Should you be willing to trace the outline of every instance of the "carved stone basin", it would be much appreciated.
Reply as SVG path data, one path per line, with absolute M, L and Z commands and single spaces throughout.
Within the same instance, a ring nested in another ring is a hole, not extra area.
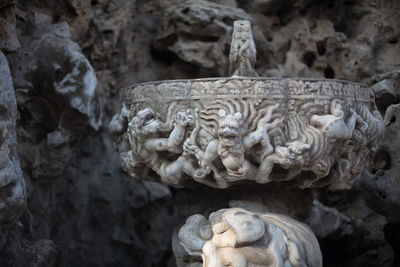
M 359 175 L 369 162 L 373 149 L 383 128 L 382 118 L 376 107 L 371 89 L 362 84 L 336 80 L 312 79 L 287 79 L 259 78 L 254 69 L 256 54 L 249 21 L 235 21 L 230 56 L 230 77 L 184 80 L 176 80 L 141 83 L 119 90 L 123 109 L 113 117 L 110 126 L 117 138 L 122 168 L 133 177 L 158 181 L 176 187 L 186 187 L 198 183 L 218 188 L 226 188 L 235 184 L 285 182 L 291 187 L 315 187 L 345 182 Z M 322 257 L 317 240 L 309 227 L 283 215 L 270 213 L 276 200 L 263 204 L 260 198 L 253 203 L 237 201 L 229 202 L 230 206 L 210 214 L 206 211 L 188 217 L 185 224 L 174 235 L 173 247 L 177 266 L 198 266 L 211 267 L 234 266 L 303 266 L 322 267 Z M 246 186 L 235 187 L 247 193 Z M 209 196 L 203 194 L 201 198 L 210 202 Z M 196 188 L 190 192 L 196 193 Z
M 119 141 L 120 154 L 123 169 L 134 177 L 160 181 L 171 186 L 180 187 L 196 182 L 219 188 L 225 188 L 233 184 L 248 181 L 263 183 L 293 180 L 298 185 L 304 187 L 320 186 L 332 183 L 346 181 L 359 175 L 368 162 L 371 149 L 377 141 L 382 128 L 382 118 L 376 108 L 372 91 L 363 84 L 337 80 L 319 79 L 282 79 L 233 76 L 228 78 L 215 78 L 184 80 L 175 80 L 140 83 L 120 90 L 120 97 L 124 107 L 118 118 L 126 121 L 120 132 Z

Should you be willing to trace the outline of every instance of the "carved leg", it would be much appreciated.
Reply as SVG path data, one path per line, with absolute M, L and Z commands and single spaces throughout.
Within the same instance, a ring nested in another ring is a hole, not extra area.
M 199 266 L 201 262 L 199 255 L 201 255 L 203 267 L 241 266 L 239 267 L 254 266 L 299 266 L 322 267 L 322 257 L 316 237 L 308 226 L 286 216 L 260 211 L 259 207 L 250 205 L 246 209 L 234 207 L 220 210 L 212 213 L 207 220 L 204 216 L 198 214 L 190 216 L 180 229 L 173 246 L 175 255 L 182 258 L 182 251 L 187 254 L 186 259 L 191 258 L 193 262 L 187 262 L 183 264 L 178 258 L 178 267 L 189 266 Z
M 277 160 L 277 156 L 274 154 L 270 154 L 272 155 L 267 156 L 262 162 L 259 167 L 258 172 L 256 177 L 256 181 L 260 183 L 265 183 L 269 181 L 268 179 L 271 172 L 274 164 Z
M 344 138 L 351 138 L 353 134 L 356 124 L 358 116 L 352 108 L 351 110 L 352 114 L 348 120 L 347 119 L 346 125 L 348 129 L 348 133 L 346 137 Z
M 177 160 L 172 162 L 166 161 L 161 163 L 160 168 L 160 173 L 161 177 L 168 177 L 168 180 L 163 181 L 163 182 L 175 184 L 181 184 L 184 177 L 184 173 L 185 173 L 190 176 L 195 176 L 197 170 L 198 172 L 198 169 L 194 168 L 191 162 L 184 156 L 180 156 Z
M 325 125 L 326 121 L 325 118 L 327 115 L 322 116 L 316 115 L 312 115 L 310 119 L 310 124 L 316 127 L 320 127 Z

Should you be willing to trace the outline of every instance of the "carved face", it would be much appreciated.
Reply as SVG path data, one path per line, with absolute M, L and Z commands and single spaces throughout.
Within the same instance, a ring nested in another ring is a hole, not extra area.
M 239 20 L 234 22 L 234 31 L 237 32 L 250 32 L 251 30 L 251 26 L 249 21 L 245 20 Z
M 257 215 L 248 211 L 244 210 L 240 208 L 233 208 L 225 211 L 219 219 L 215 223 L 212 227 L 213 236 L 211 242 L 217 247 L 238 247 L 243 246 L 256 241 L 260 239 L 264 236 L 265 232 L 265 228 L 263 220 Z
M 308 144 L 305 144 L 301 142 L 297 141 L 293 141 L 293 142 L 288 143 L 286 147 L 278 146 L 276 146 L 275 151 L 276 155 L 282 160 L 281 164 L 285 166 L 293 165 L 296 161 L 298 163 L 304 159 L 305 158 L 300 155 L 303 155 L 306 151 L 310 149 L 312 147 Z
M 155 134 L 158 130 L 160 126 L 160 121 L 157 119 L 156 114 L 152 109 L 148 108 L 145 109 L 140 111 L 139 111 L 135 117 L 132 120 L 131 124 L 135 131 L 143 135 L 148 135 Z
M 334 99 L 333 101 L 332 99 L 331 106 L 331 114 L 332 114 L 339 117 L 342 112 L 342 104 L 340 100 L 338 99 Z
M 250 246 L 254 243 L 262 239 L 265 235 L 265 224 L 261 217 L 249 211 L 239 208 L 231 208 L 221 213 L 215 213 L 210 216 L 210 221 L 216 220 L 212 228 L 213 234 L 213 238 L 205 243 L 202 248 L 203 258 L 203 266 L 211 267 L 220 266 L 247 266 L 247 261 L 246 256 L 242 254 L 243 250 L 238 250 L 235 248 Z
M 225 146 L 233 146 L 239 142 L 241 142 L 246 127 L 243 119 L 241 113 L 236 113 L 234 114 L 230 114 L 226 116 L 222 117 L 224 118 L 219 121 L 219 128 L 218 133 L 219 139 L 222 145 Z
M 275 149 L 275 154 L 279 157 L 281 161 L 280 162 L 283 166 L 287 166 L 291 165 L 294 161 L 295 154 L 288 149 L 288 147 L 278 146 L 276 146 Z

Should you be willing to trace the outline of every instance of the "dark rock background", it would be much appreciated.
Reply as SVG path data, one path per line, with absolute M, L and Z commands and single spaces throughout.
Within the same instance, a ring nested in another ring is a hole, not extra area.
M 400 220 L 399 134 L 400 52 L 400 2 L 396 0 L 214 0 L 210 1 L 156 0 L 1 0 L 0 6 L 0 266 L 173 266 L 170 236 L 180 220 L 176 202 L 182 198 L 177 190 L 150 182 L 133 180 L 121 170 L 116 148 L 107 127 L 112 115 L 119 111 L 118 89 L 134 82 L 169 79 L 226 76 L 232 22 L 237 19 L 250 19 L 253 24 L 253 33 L 257 49 L 257 71 L 262 76 L 334 78 L 369 83 L 376 93 L 378 106 L 385 118 L 385 133 L 378 147 L 373 166 L 352 184 L 314 191 L 316 198 L 306 222 L 313 228 L 319 239 L 326 266 L 399 266 Z

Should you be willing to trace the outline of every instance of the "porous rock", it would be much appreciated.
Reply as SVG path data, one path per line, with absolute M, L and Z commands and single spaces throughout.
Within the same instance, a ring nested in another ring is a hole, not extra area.
M 17 151 L 16 123 L 17 117 L 17 108 L 13 85 L 7 60 L 4 54 L 0 50 L 0 138 L 0 222 L 14 222 L 25 210 L 26 199 L 25 184 L 20 167 L 20 163 L 18 158 Z
M 400 161 L 400 152 L 398 148 L 400 146 L 399 142 L 400 138 L 400 104 L 390 105 L 385 116 L 385 126 L 384 133 L 374 158 L 374 164 L 371 171 L 365 171 L 358 181 L 358 185 L 368 205 L 375 210 L 386 217 L 389 222 L 394 223 L 400 223 L 400 168 L 398 165 Z
M 317 200 L 314 200 L 312 209 L 309 217 L 307 223 L 311 228 L 317 237 L 318 238 L 324 238 L 336 232 L 340 232 L 345 235 L 350 234 L 353 230 L 350 224 L 350 219 L 346 216 L 342 214 L 336 209 L 331 207 L 327 207 Z
M 20 114 L 18 135 L 20 140 L 19 150 L 23 169 L 30 169 L 34 178 L 45 180 L 60 175 L 70 159 L 73 144 L 81 140 L 92 131 L 98 130 L 101 125 L 101 113 L 95 91 L 97 84 L 97 79 L 94 71 L 90 63 L 82 53 L 78 45 L 70 40 L 68 26 L 65 22 L 47 27 L 45 32 L 20 38 L 22 46 L 21 52 L 11 57 L 11 66 L 18 102 Z
M 233 21 L 241 19 L 249 19 L 249 17 L 243 10 L 216 4 L 205 1 L 189 1 L 169 8 L 164 12 L 163 23 L 157 34 L 155 41 L 155 48 L 160 51 L 165 50 L 172 52 L 184 61 L 205 68 L 212 69 L 220 75 L 225 75 L 227 63 L 227 57 L 229 45 L 231 37 Z
M 16 28 L 15 9 L 15 0 L 9 1 L 2 1 L 0 5 L 0 50 L 7 54 L 17 52 L 20 46 L 17 36 Z

